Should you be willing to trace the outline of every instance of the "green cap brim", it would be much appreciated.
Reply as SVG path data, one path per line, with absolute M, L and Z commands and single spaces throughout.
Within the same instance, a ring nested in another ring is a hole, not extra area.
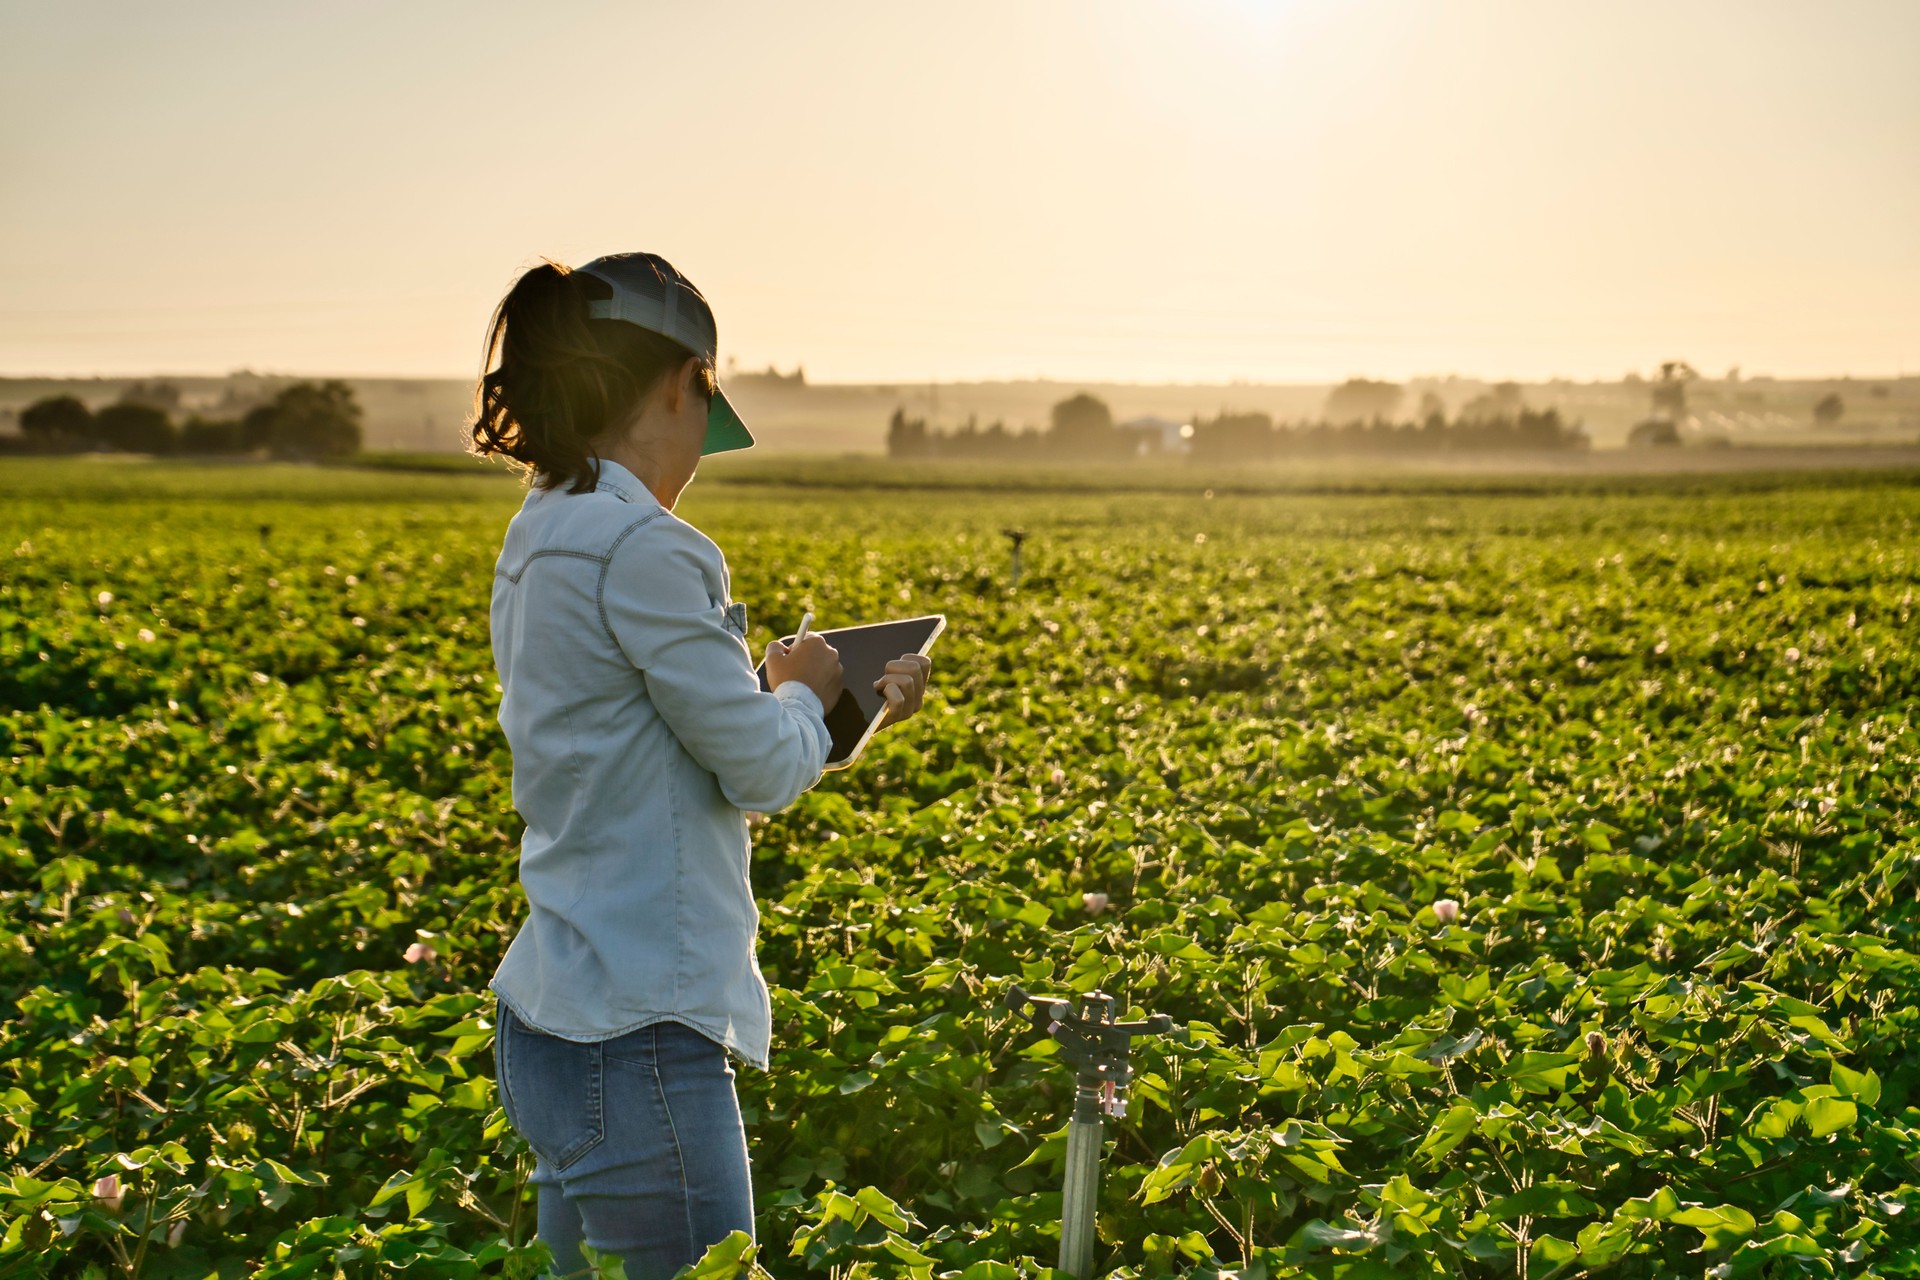
M 717 390 L 711 400 L 707 427 L 701 452 L 702 456 L 751 447 L 755 442 L 745 425 L 722 392 Z

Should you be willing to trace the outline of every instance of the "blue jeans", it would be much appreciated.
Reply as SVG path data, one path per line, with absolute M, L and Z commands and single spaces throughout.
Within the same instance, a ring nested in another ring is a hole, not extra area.
M 753 1207 L 745 1136 L 727 1053 L 719 1044 L 682 1023 L 663 1021 L 609 1040 L 583 1044 L 530 1029 L 503 1002 L 497 1005 L 495 1060 L 498 1088 L 508 1120 L 536 1152 L 537 1234 L 551 1249 L 559 1275 L 582 1271 L 581 1242 L 623 1259 L 630 1280 L 665 1280 L 735 1230 L 753 1231 Z

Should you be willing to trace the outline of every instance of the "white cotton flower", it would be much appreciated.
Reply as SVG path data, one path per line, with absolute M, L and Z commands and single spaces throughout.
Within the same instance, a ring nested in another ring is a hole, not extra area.
M 1432 909 L 1439 923 L 1444 926 L 1453 924 L 1458 918 L 1460 913 L 1460 905 L 1458 901 L 1450 898 L 1444 898 L 1436 901 L 1432 904 Z

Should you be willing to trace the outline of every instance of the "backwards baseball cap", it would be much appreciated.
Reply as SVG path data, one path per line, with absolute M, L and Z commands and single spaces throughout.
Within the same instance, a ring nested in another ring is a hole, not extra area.
M 717 372 L 717 327 L 711 308 L 697 288 L 658 254 L 626 253 L 603 256 L 573 270 L 586 273 L 612 286 L 612 298 L 589 301 L 589 318 L 621 320 L 671 339 L 708 363 Z M 710 403 L 707 428 L 701 452 L 705 455 L 750 447 L 755 441 L 725 395 L 717 389 Z

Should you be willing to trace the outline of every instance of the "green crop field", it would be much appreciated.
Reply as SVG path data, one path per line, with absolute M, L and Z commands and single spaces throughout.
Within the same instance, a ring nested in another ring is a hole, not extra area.
M 1032 1028 L 997 1007 L 1005 988 L 1107 992 L 1188 1025 L 1191 1043 L 1145 1042 L 1132 1115 L 1110 1125 L 1097 1270 L 1111 1276 L 1920 1276 L 1920 653 L 1920 478 L 1910 473 L 1742 482 L 1362 494 L 834 488 L 816 471 L 798 488 L 765 471 L 694 485 L 680 511 L 723 545 L 759 648 L 812 607 L 823 626 L 903 611 L 948 614 L 927 711 L 755 831 L 762 960 L 775 994 L 774 1070 L 741 1073 L 760 1212 L 756 1265 L 776 1276 L 1040 1277 L 1054 1255 L 1070 1073 Z M 15 462 L 0 484 L 0 718 L 9 768 L 0 793 L 0 1276 L 525 1276 L 535 1267 L 527 1153 L 495 1107 L 487 981 L 524 909 L 486 629 L 491 565 L 518 490 L 500 476 Z M 1016 590 L 1003 529 L 1030 534 Z

